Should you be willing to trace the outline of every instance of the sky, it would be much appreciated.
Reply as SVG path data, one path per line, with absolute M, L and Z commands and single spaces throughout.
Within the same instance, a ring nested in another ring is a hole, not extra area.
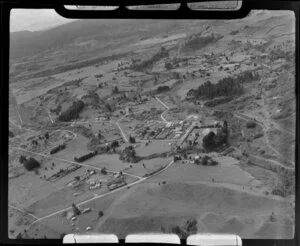
M 73 19 L 69 19 L 62 17 L 56 13 L 53 9 L 14 9 L 11 11 L 10 22 L 10 31 L 12 32 L 29 30 L 27 31 L 36 31 L 43 30 L 60 25 L 73 21 L 75 20 Z
M 58 14 L 52 9 L 13 9 L 11 12 L 10 31 L 12 32 L 29 30 L 27 31 L 36 31 L 43 30 L 70 22 L 75 20 L 73 19 L 69 19 L 62 17 Z M 96 6 L 90 7 L 86 6 L 85 8 L 100 9 L 104 9 L 108 10 L 116 8 L 114 7 L 108 7 L 110 6 L 102 7 L 94 7 Z M 66 6 L 64 7 L 74 9 L 75 6 Z

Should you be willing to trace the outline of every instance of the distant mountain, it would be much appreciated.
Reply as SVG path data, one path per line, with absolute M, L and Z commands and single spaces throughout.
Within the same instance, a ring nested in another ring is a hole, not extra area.
M 61 47 L 73 42 L 80 37 L 89 37 L 101 41 L 116 37 L 122 38 L 122 35 L 126 35 L 131 32 L 140 32 L 140 29 L 143 29 L 142 32 L 157 32 L 161 27 L 159 21 L 151 20 L 142 20 L 138 21 L 134 20 L 80 20 L 61 25 L 47 30 L 32 32 L 28 31 L 12 32 L 10 36 L 10 54 L 12 59 L 34 54 L 47 49 Z M 150 23 L 149 29 L 145 30 L 145 24 Z M 169 23 L 173 23 L 171 19 Z
M 35 38 L 39 36 L 42 32 L 43 31 L 34 31 L 36 32 L 28 31 L 17 31 L 19 32 L 14 32 L 10 33 L 10 46 L 11 58 L 21 57 L 37 51 L 41 46 L 42 49 L 43 45 L 43 44 L 40 45 L 34 42 Z

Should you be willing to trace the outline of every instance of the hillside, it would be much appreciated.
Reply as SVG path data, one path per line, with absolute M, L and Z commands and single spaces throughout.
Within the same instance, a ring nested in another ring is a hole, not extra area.
M 61 47 L 68 44 L 74 43 L 76 39 L 80 38 L 86 40 L 90 38 L 101 42 L 105 41 L 106 42 L 114 38 L 121 38 L 124 36 L 137 35 L 141 36 L 146 35 L 152 35 L 161 31 L 161 30 L 167 28 L 160 26 L 160 21 L 142 20 L 138 22 L 134 20 L 79 20 L 59 26 L 44 31 L 34 32 L 24 31 L 11 33 L 10 50 L 12 59 L 36 54 L 37 53 L 48 49 Z M 168 21 L 171 26 L 173 21 Z M 144 28 L 146 24 L 148 28 Z

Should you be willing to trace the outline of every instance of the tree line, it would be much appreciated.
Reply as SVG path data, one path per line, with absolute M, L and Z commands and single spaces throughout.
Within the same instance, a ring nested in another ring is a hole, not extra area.
M 215 97 L 228 96 L 241 95 L 244 91 L 244 89 L 242 85 L 238 80 L 231 77 L 227 77 L 220 80 L 215 84 L 211 83 L 211 81 L 207 81 L 196 89 L 190 89 L 187 95 L 190 96 L 194 97 L 196 99 L 214 99 Z
M 169 52 L 163 47 L 161 47 L 160 51 L 151 57 L 150 59 L 142 61 L 141 63 L 137 64 L 132 64 L 130 68 L 134 70 L 140 70 L 147 69 L 149 67 L 153 66 L 154 64 L 155 63 L 161 59 L 169 55 Z

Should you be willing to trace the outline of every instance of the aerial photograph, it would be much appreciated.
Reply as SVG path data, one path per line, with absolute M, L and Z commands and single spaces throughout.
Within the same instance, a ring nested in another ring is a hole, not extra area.
M 292 11 L 252 10 L 246 18 L 236 20 L 148 19 L 64 19 L 51 9 L 13 9 L 10 17 L 9 128 L 8 199 L 8 236 L 12 239 L 61 239 L 67 234 L 113 233 L 121 240 L 131 233 L 173 233 L 184 239 L 196 233 L 221 233 L 238 235 L 243 239 L 290 239 L 294 237 L 295 217 L 295 138 L 296 116 L 295 75 L 295 17 Z

